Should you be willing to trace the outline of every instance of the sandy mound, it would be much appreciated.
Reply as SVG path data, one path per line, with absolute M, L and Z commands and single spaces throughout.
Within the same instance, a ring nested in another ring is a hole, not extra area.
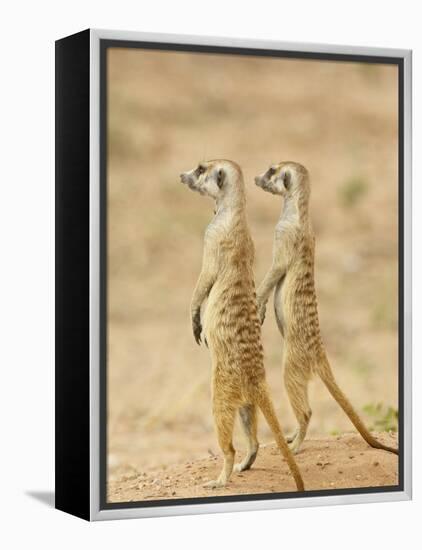
M 281 457 L 275 444 L 271 443 L 261 446 L 257 460 L 250 471 L 234 474 L 226 488 L 215 490 L 205 489 L 202 484 L 210 479 L 215 479 L 220 471 L 222 461 L 220 456 L 211 456 L 158 470 L 151 469 L 144 472 L 134 470 L 114 476 L 108 488 L 110 502 L 116 502 L 186 498 L 208 496 L 283 492 L 296 490 L 285 461 Z M 385 486 L 398 485 L 398 457 L 394 454 L 370 448 L 357 434 L 345 434 L 340 436 L 308 439 L 296 456 L 307 490 Z M 380 433 L 375 435 L 380 441 L 391 446 L 397 446 L 397 434 Z

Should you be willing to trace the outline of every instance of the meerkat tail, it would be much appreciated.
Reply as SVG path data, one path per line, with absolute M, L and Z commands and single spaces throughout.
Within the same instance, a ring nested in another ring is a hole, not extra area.
M 337 384 L 327 359 L 325 359 L 321 365 L 317 365 L 316 372 L 326 386 L 332 396 L 344 411 L 363 438 L 369 445 L 375 448 L 398 454 L 398 449 L 393 448 L 382 444 L 371 434 L 365 425 L 346 396 Z
M 277 444 L 282 454 L 287 462 L 292 475 L 295 481 L 296 485 L 298 491 L 304 491 L 304 483 L 299 468 L 289 447 L 285 439 L 271 400 L 266 390 L 261 396 L 258 404 L 275 438 Z

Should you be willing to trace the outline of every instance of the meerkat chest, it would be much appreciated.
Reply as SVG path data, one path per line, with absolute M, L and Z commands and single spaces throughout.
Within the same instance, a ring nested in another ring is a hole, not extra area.
M 282 217 L 277 224 L 275 228 L 275 235 L 276 239 L 282 239 L 286 238 L 296 229 L 296 225 L 295 220 L 290 218 Z
M 229 226 L 231 221 L 233 217 L 230 211 L 226 209 L 217 210 L 213 218 L 207 227 L 206 231 L 206 235 L 212 235 L 217 232 L 221 232 Z

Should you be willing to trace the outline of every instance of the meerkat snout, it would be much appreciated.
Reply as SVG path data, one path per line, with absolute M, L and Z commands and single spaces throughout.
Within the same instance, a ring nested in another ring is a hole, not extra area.
M 188 172 L 182 172 L 180 175 L 180 179 L 181 183 L 186 184 L 184 185 L 189 185 L 189 183 L 192 183 L 191 178 Z
M 265 191 L 270 192 L 276 194 L 282 194 L 283 190 L 282 187 L 282 178 L 280 172 L 280 167 L 269 166 L 271 167 L 267 171 L 260 175 L 255 177 L 255 184 L 261 188 Z
M 203 172 L 200 165 L 196 170 L 193 170 L 181 173 L 180 176 L 181 183 L 188 186 L 191 190 L 196 191 L 202 195 L 206 194 L 202 184 L 203 182 L 201 176 Z

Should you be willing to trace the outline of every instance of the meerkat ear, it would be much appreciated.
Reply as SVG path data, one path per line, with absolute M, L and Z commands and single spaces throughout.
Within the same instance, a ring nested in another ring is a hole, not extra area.
M 289 189 L 291 185 L 291 176 L 290 172 L 286 171 L 283 176 L 283 183 L 286 190 L 290 190 Z
M 221 189 L 223 185 L 225 178 L 225 173 L 223 169 L 220 169 L 217 174 L 217 186 Z

